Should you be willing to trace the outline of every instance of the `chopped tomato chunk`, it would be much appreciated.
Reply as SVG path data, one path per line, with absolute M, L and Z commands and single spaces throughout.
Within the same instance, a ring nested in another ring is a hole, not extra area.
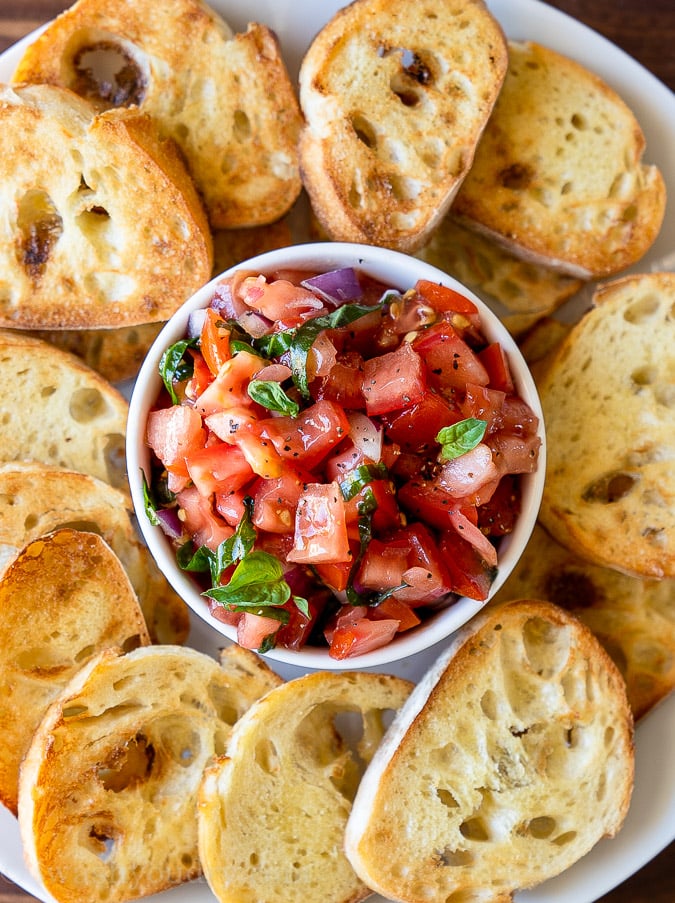
M 225 362 L 230 359 L 230 332 L 220 314 L 214 308 L 206 308 L 205 317 L 200 336 L 200 347 L 203 358 L 209 370 L 213 376 L 217 376 L 220 369 Z
M 420 356 L 408 343 L 404 343 L 396 350 L 368 360 L 364 364 L 362 390 L 366 405 L 366 411 L 369 416 L 388 413 L 408 406 L 420 400 L 426 389 L 426 380 L 424 364 Z
M 194 451 L 186 457 L 186 465 L 190 478 L 201 494 L 207 496 L 219 489 L 226 488 L 232 490 L 238 489 L 250 482 L 256 476 L 240 449 L 221 442 Z
M 146 441 L 157 457 L 168 470 L 180 476 L 187 476 L 186 456 L 203 447 L 206 439 L 206 431 L 203 427 L 201 417 L 194 409 L 186 405 L 175 405 L 171 407 L 153 411 L 149 414 L 146 431 Z
M 314 468 L 348 435 L 350 428 L 349 422 L 343 410 L 331 401 L 318 401 L 298 414 L 297 418 L 286 416 L 265 419 L 260 422 L 260 438 L 269 440 L 280 457 L 286 459 L 290 459 L 306 468 Z
M 305 486 L 298 502 L 295 521 L 294 546 L 288 556 L 288 560 L 298 563 L 344 562 L 350 560 L 351 554 L 345 519 L 344 502 L 338 483 L 321 484 L 311 483 Z
M 431 384 L 441 389 L 464 389 L 467 383 L 485 386 L 489 384 L 489 377 L 486 369 L 476 354 L 460 336 L 450 323 L 442 320 L 422 332 L 413 342 L 413 348 L 425 362 Z
M 393 619 L 371 620 L 353 613 L 351 617 L 342 617 L 342 623 L 332 632 L 329 648 L 329 655 L 333 658 L 340 660 L 349 657 L 364 654 L 391 642 L 399 627 L 399 621 Z
M 264 360 L 257 356 L 246 351 L 241 351 L 229 360 L 225 361 L 219 369 L 216 377 L 204 391 L 195 401 L 195 408 L 201 415 L 205 416 L 237 406 L 251 404 L 251 399 L 247 392 L 248 384 L 255 375 L 265 364 Z

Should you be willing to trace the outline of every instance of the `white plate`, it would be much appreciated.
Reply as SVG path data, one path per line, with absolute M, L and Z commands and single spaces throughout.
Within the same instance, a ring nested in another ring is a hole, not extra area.
M 629 877 L 675 838 L 675 694 L 642 720 L 636 731 L 636 781 L 632 803 L 626 823 L 617 838 L 599 843 L 588 855 L 562 875 L 516 897 L 519 903 L 590 903 Z M 640 264 L 639 270 L 671 269 L 675 268 L 675 97 L 670 90 L 620 49 L 575 20 L 536 0 L 488 0 L 488 4 L 510 38 L 536 40 L 576 59 L 604 78 L 635 111 L 647 138 L 647 160 L 660 166 L 672 197 L 659 239 Z M 224 15 L 235 30 L 243 30 L 249 21 L 265 22 L 277 31 L 290 72 L 295 77 L 302 54 L 315 32 L 343 3 L 328 0 L 211 0 L 211 5 Z M 25 871 L 16 819 L 0 805 L 0 871 L 42 901 L 52 900 Z M 203 879 L 151 898 L 167 903 L 213 903 L 214 898 Z M 194 621 L 190 644 L 215 655 L 218 638 L 201 622 Z M 0 55 L 0 81 L 8 81 L 30 36 Z M 417 679 L 434 656 L 434 650 L 390 670 Z M 294 677 L 293 668 L 279 668 L 285 677 Z M 382 897 L 372 896 L 371 903 L 382 903 Z

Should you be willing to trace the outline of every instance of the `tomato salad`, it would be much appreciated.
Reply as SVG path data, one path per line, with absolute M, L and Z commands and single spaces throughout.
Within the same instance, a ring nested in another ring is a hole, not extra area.
M 462 595 L 484 601 L 497 572 L 499 538 L 512 531 L 520 509 L 519 475 L 536 470 L 540 442 L 537 417 L 515 390 L 507 356 L 500 344 L 485 340 L 475 303 L 453 289 L 421 279 L 405 293 L 395 290 L 350 267 L 324 274 L 281 270 L 265 275 L 240 270 L 217 285 L 210 307 L 191 314 L 186 337 L 165 350 L 159 365 L 164 387 L 148 417 L 146 440 L 152 451 L 152 470 L 145 485 L 146 513 L 173 540 L 179 565 L 196 576 L 213 617 L 235 626 L 239 644 L 265 652 L 276 646 L 325 645 L 336 660 L 362 654 L 385 644 Z

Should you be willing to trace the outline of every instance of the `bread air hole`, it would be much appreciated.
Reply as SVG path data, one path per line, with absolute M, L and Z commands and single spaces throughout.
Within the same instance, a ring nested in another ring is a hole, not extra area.
M 446 847 L 440 854 L 440 859 L 443 865 L 453 867 L 471 866 L 474 861 L 474 854 L 468 850 L 459 850 Z
M 101 861 L 105 863 L 112 857 L 114 851 L 115 841 L 114 831 L 111 826 L 95 824 L 91 826 L 88 835 L 88 846 Z
M 101 392 L 95 388 L 81 388 L 74 391 L 70 397 L 69 408 L 69 415 L 77 424 L 88 424 L 93 422 L 104 416 L 108 412 L 108 407 L 105 399 Z
M 99 766 L 96 773 L 96 777 L 106 790 L 118 793 L 146 781 L 151 773 L 155 758 L 155 751 L 153 746 L 143 734 L 139 732 L 123 746 L 117 747 L 112 751 L 106 762 Z
M 522 636 L 524 652 L 533 671 L 544 679 L 550 679 L 562 670 L 569 658 L 570 642 L 569 631 L 567 627 L 556 625 L 542 618 L 534 618 L 527 619 L 523 627 Z
M 661 305 L 659 298 L 656 294 L 646 294 L 627 305 L 623 313 L 624 320 L 629 323 L 634 324 L 639 326 L 648 322 L 653 318 L 660 313 Z
M 76 93 L 103 107 L 118 107 L 142 104 L 147 93 L 149 77 L 138 50 L 131 42 L 123 40 L 114 35 L 101 32 L 88 31 L 74 35 L 71 41 L 71 49 L 67 56 L 70 72 L 68 87 Z
M 125 449 L 125 437 L 121 434 L 109 434 L 105 439 L 103 449 L 103 453 L 106 469 L 108 482 L 115 488 L 127 488 Z
M 377 144 L 377 134 L 375 129 L 371 122 L 362 113 L 356 112 L 350 116 L 350 123 L 358 140 L 370 149 L 374 149 Z
M 619 471 L 603 475 L 588 486 L 582 493 L 583 500 L 589 503 L 612 504 L 628 496 L 639 482 L 640 475 Z
M 19 262 L 27 271 L 32 280 L 37 281 L 43 274 L 53 250 L 63 231 L 63 221 L 56 207 L 47 192 L 41 189 L 29 189 L 19 201 L 17 213 L 17 227 L 18 231 L 17 254 Z

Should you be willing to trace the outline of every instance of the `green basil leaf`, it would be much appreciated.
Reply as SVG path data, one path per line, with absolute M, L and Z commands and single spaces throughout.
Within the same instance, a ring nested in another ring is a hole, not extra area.
M 481 442 L 485 434 L 487 426 L 487 421 L 474 418 L 468 418 L 439 430 L 435 440 L 441 445 L 440 460 L 445 461 L 452 460 L 473 449 Z
M 295 417 L 299 414 L 299 405 L 289 397 L 278 382 L 254 379 L 250 381 L 247 389 L 249 396 L 255 401 L 270 410 Z
M 294 334 L 294 330 L 288 330 L 266 334 L 253 341 L 253 344 L 256 350 L 266 357 L 270 359 L 279 357 L 288 351 Z
M 339 483 L 340 489 L 344 500 L 348 501 L 355 497 L 364 487 L 374 480 L 387 478 L 387 468 L 382 462 L 373 464 L 362 464 L 346 475 L 344 479 Z
M 255 549 L 239 562 L 227 584 L 216 586 L 204 593 L 222 604 L 232 607 L 236 610 L 254 608 L 262 606 L 283 606 L 291 596 L 291 589 L 283 578 L 283 570 L 280 562 L 271 554 Z
M 171 345 L 163 352 L 158 367 L 161 378 L 174 404 L 178 404 L 179 400 L 174 389 L 174 383 L 184 381 L 192 376 L 194 371 L 194 364 L 193 359 L 184 355 L 190 347 L 198 347 L 199 339 L 195 337 L 191 339 L 183 339 Z
M 142 490 L 144 508 L 146 515 L 150 523 L 154 526 L 160 526 L 161 522 L 157 516 L 156 512 L 158 507 L 152 497 L 151 491 L 144 472 L 141 468 Z
M 351 567 L 345 591 L 348 602 L 353 605 L 366 604 L 367 597 L 359 593 L 354 589 L 353 582 L 372 537 L 372 523 L 373 515 L 378 506 L 377 501 L 370 487 L 366 486 L 363 499 L 358 502 L 357 509 L 359 515 L 358 524 L 359 540 L 360 544 L 358 553 Z
M 216 553 L 206 546 L 200 546 L 195 552 L 193 543 L 191 539 L 176 550 L 176 559 L 178 564 L 181 569 L 192 572 L 205 572 L 212 571 L 216 556 Z
M 244 513 L 233 535 L 219 544 L 215 552 L 206 546 L 200 546 L 194 553 L 191 541 L 179 548 L 176 554 L 178 564 L 182 569 L 195 572 L 203 572 L 210 571 L 212 584 L 218 584 L 222 572 L 236 562 L 245 558 L 252 550 L 257 537 L 256 530 L 252 523 L 253 500 L 247 496 L 244 500 Z

